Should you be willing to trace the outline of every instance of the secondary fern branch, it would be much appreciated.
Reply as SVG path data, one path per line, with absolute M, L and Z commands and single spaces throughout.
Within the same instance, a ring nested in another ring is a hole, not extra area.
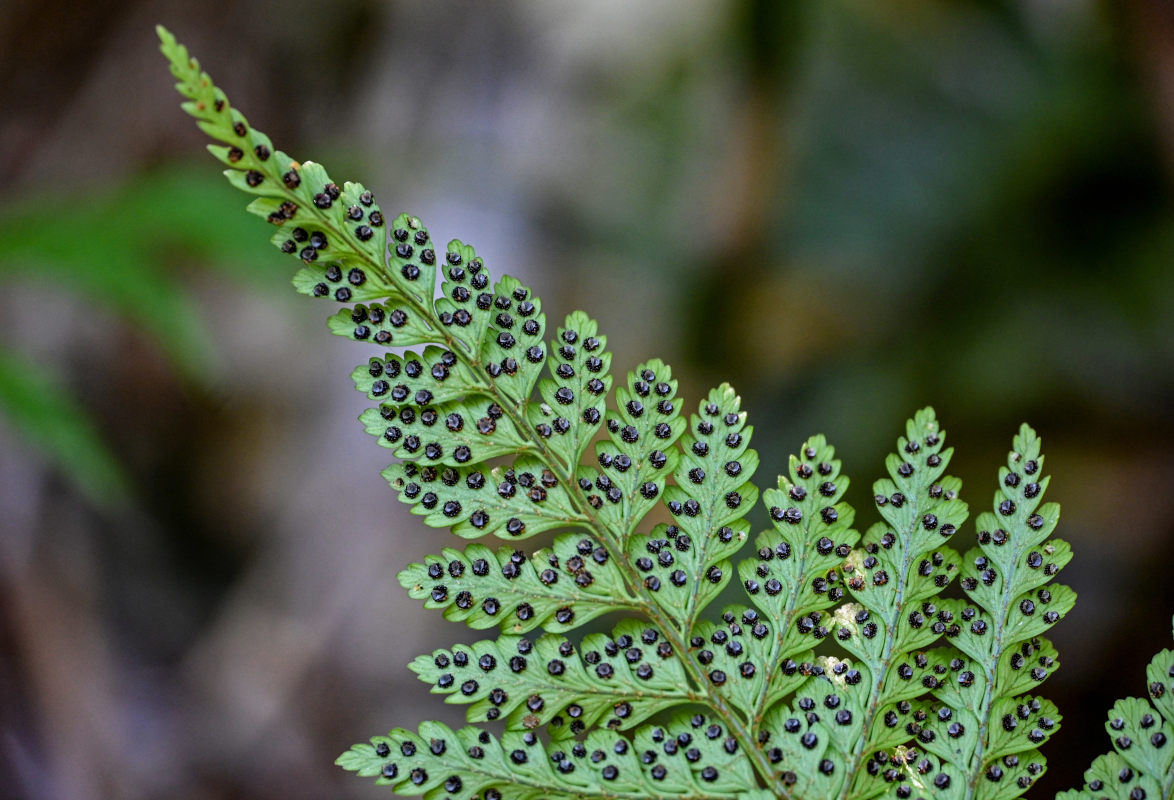
M 1001 469 L 992 511 L 978 516 L 978 545 L 964 556 L 961 583 L 967 600 L 942 602 L 955 620 L 945 632 L 951 644 L 932 654 L 940 678 L 934 687 L 935 701 L 928 704 L 919 742 L 942 762 L 935 774 L 934 792 L 943 797 L 972 799 L 996 793 L 1001 797 L 1015 797 L 1024 792 L 1043 772 L 1047 763 L 1037 749 L 1058 729 L 1060 717 L 1053 703 L 1029 694 L 1058 667 L 1054 649 L 1041 635 L 1068 613 L 1076 598 L 1068 587 L 1048 583 L 1068 561 L 1072 553 L 1064 541 L 1049 538 L 1060 514 L 1056 504 L 1041 504 L 1049 482 L 1044 476 L 1040 440 L 1026 424 L 1015 438 L 1007 466 Z
M 852 781 L 843 782 L 839 797 L 866 797 L 880 790 L 871 780 L 876 773 L 863 768 L 866 759 L 876 756 L 879 767 L 887 762 L 886 748 L 896 745 L 892 733 L 911 712 L 909 700 L 920 695 L 926 686 L 919 680 L 929 664 L 916 653 L 942 634 L 946 624 L 934 600 L 957 572 L 957 555 L 943 543 L 951 539 L 967 516 L 967 507 L 958 497 L 960 482 L 944 474 L 953 451 L 944 447 L 945 436 L 931 409 L 923 409 L 907 425 L 906 435 L 898 441 L 898 450 L 886 459 L 889 477 L 874 484 L 875 501 L 883 519 L 866 532 L 863 551 L 855 551 L 844 566 L 848 589 L 858 602 L 840 611 L 837 639 L 860 660 L 861 683 L 868 689 L 860 692 L 863 712 L 853 725 L 861 732 L 851 737 L 845 753 Z
M 767 688 L 756 701 L 752 717 L 758 725 L 769 706 L 798 687 L 806 677 L 797 668 L 813 659 L 813 646 L 827 634 L 823 612 L 844 598 L 844 591 L 838 570 L 859 539 L 859 533 L 851 528 L 855 514 L 851 506 L 841 501 L 850 483 L 824 436 L 815 436 L 805 442 L 798 456 L 791 456 L 787 476 L 780 476 L 777 488 L 763 493 L 773 528 L 756 537 L 757 557 L 743 560 L 738 566 L 744 589 L 775 628 L 763 664 Z

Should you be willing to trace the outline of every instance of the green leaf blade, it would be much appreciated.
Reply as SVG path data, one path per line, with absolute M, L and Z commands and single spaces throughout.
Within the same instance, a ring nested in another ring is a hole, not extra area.
M 579 744 L 552 743 L 546 746 L 534 732 L 507 731 L 498 738 L 471 726 L 455 731 L 439 723 L 422 723 L 417 733 L 401 729 L 354 746 L 335 763 L 364 775 L 378 775 L 377 783 L 390 784 L 396 793 L 407 797 L 431 792 L 441 787 L 449 795 L 477 794 L 496 790 L 501 797 L 610 798 L 641 800 L 736 798 L 753 779 L 745 760 L 727 751 L 725 730 L 700 715 L 674 717 L 667 725 L 643 726 L 632 740 L 601 730 L 594 730 Z M 641 760 L 640 752 L 659 752 L 656 760 Z M 663 746 L 672 739 L 673 747 Z
M 396 463 L 385 469 L 383 475 L 398 492 L 400 501 L 410 505 L 414 514 L 424 516 L 427 524 L 433 527 L 451 527 L 454 534 L 470 540 L 492 534 L 507 540 L 521 540 L 555 528 L 577 527 L 589 533 L 588 520 L 577 512 L 566 487 L 540 460 L 532 456 L 522 456 L 507 467 L 480 467 L 422 466 L 413 462 Z
M 566 534 L 556 537 L 550 550 L 540 550 L 528 557 L 520 551 L 507 547 L 494 551 L 479 543 L 471 543 L 462 551 L 446 547 L 439 556 L 431 556 L 423 563 L 412 564 L 398 574 L 400 583 L 414 599 L 423 600 L 427 608 L 443 609 L 446 619 L 463 622 L 476 629 L 500 626 L 503 632 L 521 634 L 540 626 L 551 632 L 566 632 L 610 611 L 638 609 L 634 599 L 627 596 L 620 573 L 610 557 L 599 564 L 593 556 L 600 545 L 588 537 Z
M 385 403 L 362 412 L 359 419 L 368 433 L 376 437 L 379 444 L 392 449 L 398 458 L 431 466 L 463 466 L 481 463 L 491 458 L 518 454 L 530 450 L 532 446 L 496 402 L 482 398 L 467 397 L 461 400 L 444 403 Z
M 469 722 L 490 722 L 502 718 L 508 730 L 531 730 L 545 726 L 552 738 L 572 737 L 594 726 L 626 731 L 654 714 L 700 697 L 690 689 L 681 660 L 656 629 L 630 619 L 620 623 L 610 634 L 590 633 L 578 646 L 564 637 L 548 633 L 534 640 L 511 635 L 467 645 L 458 645 L 417 658 L 411 666 L 421 680 L 434 686 L 431 691 L 447 695 L 447 701 L 470 705 Z
M 898 439 L 896 451 L 885 459 L 889 476 L 874 483 L 875 502 L 883 521 L 870 527 L 862 539 L 862 548 L 851 551 L 841 570 L 854 602 L 849 613 L 837 613 L 837 640 L 860 660 L 860 670 L 872 683 L 859 715 L 849 723 L 863 732 L 840 757 L 849 773 L 855 773 L 878 749 L 879 742 L 892 740 L 878 724 L 886 721 L 880 711 L 924 694 L 934 682 L 914 681 L 928 670 L 931 659 L 922 651 L 946 630 L 935 597 L 949 583 L 957 569 L 957 556 L 947 544 L 968 515 L 967 505 L 958 498 L 960 482 L 945 475 L 952 453 L 932 408 L 924 408 L 907 422 L 905 435 Z M 875 792 L 875 784 L 862 777 L 852 791 Z
M 951 646 L 943 649 L 959 675 L 972 676 L 970 681 L 946 681 L 934 690 L 940 704 L 934 704 L 928 727 L 937 736 L 948 735 L 945 719 L 953 722 L 951 710 L 977 724 L 978 736 L 966 738 L 968 748 L 950 756 L 973 790 L 992 780 L 987 773 L 1021 772 L 1018 764 L 1009 764 L 1008 759 L 1030 751 L 1035 767 L 1024 779 L 1028 785 L 1047 765 L 1037 750 L 1058 726 L 1059 714 L 1051 702 L 1023 693 L 1036 687 L 1058 667 L 1053 646 L 1040 636 L 1067 615 L 1075 603 L 1075 594 L 1068 587 L 1047 583 L 1071 557 L 1070 548 L 1064 543 L 1048 541 L 1059 517 L 1058 505 L 1041 502 L 1049 481 L 1042 474 L 1043 459 L 1039 437 L 1025 424 L 1014 438 L 1006 467 L 1001 468 L 992 511 L 978 515 L 978 545 L 962 557 L 961 584 L 967 600 L 941 602 L 942 610 L 951 620 L 945 634 Z
M 541 379 L 537 388 L 544 404 L 532 404 L 530 411 L 532 425 L 550 424 L 558 417 L 566 418 L 571 424 L 565 431 L 562 425 L 552 426 L 557 434 L 549 439 L 549 446 L 566 465 L 578 465 L 584 452 L 600 427 L 606 410 L 606 397 L 612 386 L 610 373 L 611 354 L 606 351 L 606 337 L 599 334 L 597 322 L 579 310 L 568 315 L 550 346 L 548 363 L 550 378 Z
M 545 316 L 541 311 L 541 301 L 516 279 L 506 275 L 495 285 L 493 307 L 497 313 L 486 329 L 486 334 L 481 344 L 480 358 L 500 395 L 521 411 L 523 418 L 531 394 L 547 358 L 543 337 L 545 332 Z M 551 437 L 552 431 L 535 427 L 543 440 Z

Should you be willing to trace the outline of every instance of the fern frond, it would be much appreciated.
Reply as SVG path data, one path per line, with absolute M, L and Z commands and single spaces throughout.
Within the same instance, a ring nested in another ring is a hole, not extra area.
M 590 519 L 577 510 L 567 486 L 536 457 L 523 455 L 508 466 L 482 467 L 421 466 L 414 462 L 396 463 L 384 470 L 383 475 L 399 493 L 400 501 L 410 505 L 413 513 L 424 516 L 427 524 L 433 527 L 451 527 L 454 533 L 465 538 L 477 538 L 492 534 L 504 539 L 523 539 L 555 527 L 580 527 L 588 531 Z M 387 427 L 396 429 L 389 434 L 397 438 L 403 436 L 398 417 Z
M 355 387 L 373 401 L 397 403 L 429 402 L 438 404 L 463 397 L 477 386 L 466 363 L 458 360 L 452 351 L 430 345 L 419 352 L 407 351 L 401 355 L 390 353 L 370 358 L 367 364 L 356 367 L 352 375 Z
M 606 351 L 606 337 L 599 333 L 597 323 L 582 311 L 575 311 L 568 315 L 552 344 L 551 355 L 547 363 L 552 376 L 539 380 L 538 391 L 544 403 L 533 407 L 531 422 L 535 425 L 546 424 L 562 432 L 547 440 L 547 447 L 565 464 L 578 464 L 586 448 L 603 423 L 607 397 L 613 383 L 610 373 L 611 354 Z
M 663 490 L 663 504 L 674 521 L 657 525 L 650 534 L 631 537 L 628 556 L 643 576 L 644 585 L 663 612 L 684 632 L 693 629 L 700 613 L 725 587 L 733 570 L 727 558 L 743 546 L 749 527 L 744 518 L 757 500 L 757 489 L 749 482 L 759 464 L 756 452 L 748 447 L 753 428 L 745 425 L 746 415 L 740 409 L 740 399 L 731 387 L 725 384 L 712 390 L 689 419 L 689 432 L 682 437 L 679 448 L 671 448 L 666 457 L 666 469 L 672 469 L 675 483 Z M 657 410 L 674 408 L 671 390 L 662 391 L 668 384 L 655 383 L 651 391 Z M 670 442 L 684 425 L 684 420 L 674 419 L 672 430 L 664 439 Z M 638 396 L 649 384 L 642 380 L 634 384 Z M 654 490 L 642 488 L 640 492 L 653 496 L 660 493 L 659 483 Z M 643 401 L 638 397 L 627 404 L 636 408 Z
M 779 476 L 777 488 L 768 490 L 762 495 L 774 528 L 758 534 L 756 557 L 740 561 L 738 569 L 745 591 L 773 628 L 769 649 L 762 662 L 767 689 L 756 703 L 754 717 L 759 717 L 772 703 L 794 690 L 805 678 L 798 664 L 811 661 L 813 648 L 829 633 L 824 612 L 845 597 L 838 570 L 859 539 L 859 533 L 851 528 L 856 512 L 842 500 L 850 480 L 841 474 L 841 462 L 834 458 L 834 450 L 821 435 L 805 441 L 799 455 L 790 457 L 788 476 Z
M 420 656 L 410 666 L 432 691 L 465 708 L 467 720 L 501 732 L 429 722 L 354 746 L 337 763 L 407 796 L 501 798 L 687 798 L 863 800 L 879 796 L 1012 800 L 1030 787 L 1047 766 L 1040 749 L 1059 726 L 1060 712 L 1038 689 L 1060 662 L 1045 633 L 1074 607 L 1075 593 L 1050 581 L 1073 556 L 1067 543 L 1051 538 L 1060 509 L 1042 501 L 1047 486 L 1038 436 L 1026 425 L 1018 432 L 991 511 L 978 516 L 978 545 L 960 557 L 950 543 L 969 514 L 958 479 L 945 475 L 952 455 L 932 408 L 914 414 L 873 491 L 881 520 L 860 535 L 836 452 L 822 435 L 809 438 L 762 500 L 771 521 L 746 553 L 759 459 L 739 396 L 727 383 L 712 389 L 686 417 L 670 366 L 654 358 L 616 376 L 597 322 L 577 310 L 548 339 L 541 300 L 509 275 L 493 282 L 483 258 L 459 239 L 439 248 L 420 219 L 404 213 L 388 221 L 370 191 L 358 183 L 335 184 L 320 164 L 293 161 L 246 121 L 169 32 L 158 30 L 187 111 L 210 137 L 230 183 L 254 197 L 248 208 L 274 226 L 271 243 L 299 261 L 293 285 L 302 293 L 343 303 L 327 320 L 333 334 L 381 348 L 352 371 L 353 384 L 372 404 L 360 417 L 361 426 L 398 459 L 382 473 L 413 514 L 470 542 L 405 567 L 397 577 L 410 596 L 489 637 Z M 1150 665 L 1150 698 L 1118 702 L 1108 722 L 1115 750 L 1094 762 L 1084 790 L 1063 797 L 1174 798 L 1174 654 L 1167 649 Z M 736 573 L 749 602 L 712 609 Z M 957 576 L 965 599 L 940 596 Z M 517 545 L 546 533 L 529 554 Z
M 588 479 L 594 474 L 593 486 L 581 484 L 586 496 L 598 519 L 618 545 L 626 545 L 640 521 L 657 503 L 665 489 L 665 482 L 677 464 L 678 456 L 673 445 L 686 427 L 676 403 L 677 380 L 672 379 L 670 367 L 656 358 L 638 366 L 615 391 L 616 410 L 608 412 L 606 419 L 607 440 L 596 444 L 597 469 L 587 468 Z

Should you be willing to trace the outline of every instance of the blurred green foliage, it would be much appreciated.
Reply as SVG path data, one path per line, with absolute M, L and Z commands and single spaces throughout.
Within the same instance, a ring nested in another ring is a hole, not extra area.
M 91 421 L 76 399 L 60 389 L 59 379 L 48 369 L 0 349 L 0 410 L 9 423 L 31 443 L 45 453 L 93 501 L 99 504 L 120 504 L 128 498 L 128 483 L 124 471 L 106 447 Z
M 38 288 L 50 283 L 52 290 L 76 297 L 85 309 L 124 321 L 152 341 L 178 375 L 195 386 L 206 385 L 216 372 L 216 360 L 192 285 L 191 276 L 213 267 L 225 271 L 224 288 L 236 282 L 259 282 L 276 276 L 274 260 L 256 254 L 252 244 L 263 229 L 256 221 L 224 213 L 236 196 L 220 177 L 201 168 L 172 167 L 140 173 L 113 187 L 69 197 L 48 189 L 0 212 L 0 276 L 12 286 L 36 278 Z M 35 363 L 8 348 L 0 348 L 0 411 L 15 431 L 43 453 L 91 499 L 100 505 L 116 505 L 129 499 L 126 475 L 88 415 L 84 396 L 78 396 L 50 365 Z M 69 226 L 62 226 L 62 214 L 69 213 Z

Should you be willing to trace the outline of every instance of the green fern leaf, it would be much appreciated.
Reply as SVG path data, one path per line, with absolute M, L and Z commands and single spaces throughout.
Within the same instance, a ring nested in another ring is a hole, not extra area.
M 584 486 L 588 501 L 600 521 L 619 542 L 627 542 L 640 521 L 657 503 L 664 490 L 666 480 L 677 464 L 678 454 L 673 445 L 683 431 L 686 422 L 681 419 L 676 397 L 677 384 L 667 364 L 655 359 L 640 365 L 628 375 L 624 386 L 616 387 L 615 398 L 618 410 L 608 413 L 606 420 L 608 439 L 595 445 L 599 469 L 591 487 Z
M 480 463 L 490 458 L 535 450 L 534 445 L 494 400 L 467 398 L 441 404 L 387 403 L 367 410 L 359 417 L 366 431 L 375 436 L 381 445 L 391 448 L 398 458 L 418 460 L 423 464 L 460 466 Z
M 944 474 L 953 450 L 944 447 L 945 436 L 931 408 L 919 412 L 907 424 L 906 435 L 898 440 L 897 451 L 885 459 L 889 477 L 874 483 L 875 500 L 884 521 L 872 526 L 863 538 L 863 548 L 852 552 L 842 567 L 848 589 L 857 602 L 841 609 L 836 616 L 836 640 L 857 659 L 853 665 L 867 691 L 855 690 L 859 698 L 848 718 L 836 723 L 847 730 L 830 741 L 834 748 L 826 766 L 853 778 L 840 784 L 839 797 L 865 798 L 883 791 L 885 786 L 863 767 L 868 758 L 887 763 L 886 748 L 892 745 L 892 731 L 908 711 L 907 701 L 925 691 L 924 675 L 929 665 L 927 656 L 917 652 L 934 641 L 945 629 L 935 618 L 935 595 L 948 585 L 957 569 L 957 556 L 946 544 L 967 517 L 967 505 L 957 498 L 960 482 Z M 792 713 L 803 712 L 802 697 Z M 817 685 L 828 677 L 819 675 L 813 677 Z M 848 743 L 845 750 L 834 749 L 841 741 Z M 824 689 L 813 687 L 812 694 L 819 696 Z M 798 729 L 790 735 L 807 735 Z
M 470 722 L 489 722 L 502 718 L 508 730 L 530 730 L 546 724 L 552 739 L 578 735 L 591 726 L 623 731 L 662 711 L 684 703 L 701 701 L 704 697 L 688 688 L 686 673 L 680 658 L 655 630 L 631 619 L 622 621 L 610 634 L 592 633 L 577 646 L 567 638 L 547 633 L 534 641 L 513 635 L 437 651 L 430 656 L 420 656 L 411 666 L 421 680 L 432 685 L 434 692 L 448 695 L 447 702 L 471 704 L 467 717 Z
M 373 401 L 389 400 L 393 403 L 406 403 L 419 402 L 439 404 L 458 399 L 478 389 L 470 368 L 451 351 L 441 347 L 430 346 L 419 352 L 408 351 L 401 355 L 387 353 L 381 358 L 372 356 L 367 364 L 356 367 L 352 375 L 355 387 Z
M 680 450 L 673 448 L 664 454 L 664 471 L 672 470 L 676 485 L 663 490 L 663 505 L 675 519 L 670 523 L 657 525 L 650 534 L 630 537 L 627 557 L 636 566 L 652 598 L 682 631 L 691 629 L 703 609 L 723 590 L 733 572 L 727 557 L 739 549 L 747 537 L 748 524 L 742 519 L 757 500 L 757 490 L 749 481 L 759 465 L 756 452 L 748 448 L 752 429 L 745 425 L 745 414 L 740 412 L 740 399 L 727 384 L 712 390 L 700 404 L 699 414 L 690 415 L 690 432 L 682 438 Z M 640 492 L 648 499 L 661 493 L 660 482 L 642 483 Z M 657 409 L 673 407 L 668 391 L 656 404 Z M 630 483 L 640 482 L 642 475 Z
M 567 486 L 540 460 L 531 456 L 522 456 L 507 468 L 500 466 L 493 469 L 422 466 L 412 462 L 392 464 L 382 474 L 400 493 L 400 501 L 412 505 L 412 512 L 424 516 L 427 524 L 433 527 L 451 527 L 454 533 L 465 538 L 477 538 L 492 534 L 505 539 L 522 539 L 557 527 L 579 527 L 589 531 L 589 519 L 577 511 Z
M 776 700 L 795 689 L 805 678 L 798 670 L 798 663 L 811 661 L 813 648 L 827 633 L 823 612 L 845 597 L 838 571 L 860 535 L 851 528 L 855 510 L 842 500 L 849 483 L 824 436 L 816 436 L 805 442 L 798 457 L 791 456 L 787 475 L 794 475 L 794 483 L 786 476 L 780 476 L 777 488 L 768 490 L 762 495 L 774 528 L 758 534 L 756 557 L 741 561 L 738 569 L 744 588 L 774 630 L 769 650 L 762 663 L 769 689 L 757 703 L 756 716 Z
M 548 362 L 551 377 L 540 380 L 538 388 L 542 403 L 530 405 L 530 421 L 533 426 L 548 425 L 556 434 L 548 438 L 546 446 L 563 464 L 578 464 L 586 448 L 601 426 L 606 408 L 605 400 L 613 382 L 610 374 L 611 354 L 606 351 L 606 337 L 599 334 L 597 323 L 581 311 L 575 311 L 568 315 L 563 326 L 558 329 Z
M 756 612 L 744 606 L 733 606 L 725 608 L 718 622 L 699 620 L 691 629 L 690 650 L 697 663 L 704 667 L 709 693 L 720 697 L 750 718 L 765 692 L 768 676 L 761 666 L 765 664 L 769 649 L 770 627 L 757 621 Z
M 501 313 L 490 323 L 480 356 L 500 392 L 521 408 L 526 405 L 546 359 L 546 351 L 542 338 L 545 331 L 545 315 L 540 312 L 540 301 L 516 279 L 506 275 L 494 287 L 494 307 L 517 315 L 518 320 L 507 325 Z M 512 329 L 514 325 L 520 326 L 516 334 Z M 549 435 L 540 431 L 544 439 Z
M 1111 752 L 1097 758 L 1085 774 L 1086 784 L 1084 791 L 1071 790 L 1057 796 L 1057 800 L 1079 800 L 1109 798 L 1113 800 L 1135 800 L 1135 798 L 1157 798 L 1167 800 L 1172 795 L 1168 792 L 1163 794 L 1162 786 L 1154 775 L 1136 772 L 1118 752 Z
M 495 551 L 473 542 L 463 552 L 446 547 L 440 556 L 428 557 L 423 564 L 412 564 L 398 574 L 399 581 L 414 599 L 424 600 L 427 608 L 443 609 L 446 619 L 462 621 L 476 629 L 500 626 L 504 632 L 523 633 L 540 626 L 550 631 L 567 632 L 600 615 L 617 610 L 639 610 L 638 600 L 628 595 L 619 569 L 609 552 L 590 537 L 568 534 L 556 537 L 550 550 L 542 549 L 530 556 L 507 546 Z
M 455 732 L 440 723 L 423 722 L 417 734 L 400 729 L 355 746 L 336 761 L 341 767 L 392 786 L 398 795 L 457 795 L 496 798 L 670 798 L 738 798 L 747 796 L 740 787 L 752 786 L 753 774 L 722 726 L 700 714 L 679 715 L 667 724 L 642 726 L 631 739 L 603 730 L 594 730 L 581 741 L 552 743 L 547 749 L 533 731 L 506 731 L 500 738 L 470 726 Z
M 432 343 L 437 337 L 422 316 L 405 304 L 390 302 L 383 303 L 375 302 L 370 304 L 362 303 L 340 310 L 327 320 L 331 333 L 357 341 L 366 341 L 383 346 L 409 346 Z M 322 275 L 306 270 L 299 272 L 294 281 L 296 289 L 316 297 L 321 290 L 329 294 L 329 288 L 322 278 L 330 280 L 336 273 L 328 266 Z

